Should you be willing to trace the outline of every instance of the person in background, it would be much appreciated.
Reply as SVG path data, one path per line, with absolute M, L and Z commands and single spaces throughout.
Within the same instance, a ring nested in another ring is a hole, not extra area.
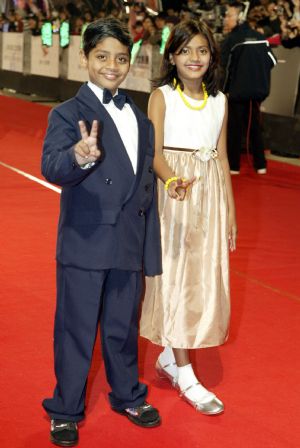
M 282 44 L 285 48 L 289 48 L 300 47 L 300 0 L 292 0 L 293 8 L 290 8 L 287 12 L 288 17 L 284 20 L 281 23 L 282 40 Z M 287 6 L 285 3 L 285 9 Z
M 136 21 L 134 26 L 133 27 L 132 31 L 133 35 L 133 42 L 135 43 L 139 41 L 141 39 L 143 39 L 144 35 L 144 31 L 145 31 L 143 26 L 143 22 L 139 21 Z
M 70 31 L 72 35 L 81 35 L 82 31 L 82 28 L 84 24 L 84 18 L 79 16 L 80 17 L 72 17 L 71 20 L 70 27 Z
M 39 26 L 39 19 L 38 17 L 34 15 L 30 15 L 27 19 L 28 29 L 30 32 L 32 36 L 37 36 L 41 34 L 41 30 Z
M 154 20 L 155 28 L 155 32 L 149 37 L 148 41 L 153 45 L 161 45 L 162 37 L 163 30 L 166 25 L 166 17 L 165 13 L 161 12 L 159 14 L 155 16 Z
M 155 34 L 156 28 L 154 22 L 154 18 L 153 20 L 152 16 L 146 16 L 144 20 L 143 21 L 144 34 L 143 39 L 145 43 L 150 43 L 149 40 L 149 38 Z
M 9 21 L 5 14 L 3 12 L 0 17 L 0 31 L 3 32 L 8 32 L 9 30 Z
M 264 145 L 261 125 L 260 106 L 260 102 L 249 99 L 238 99 L 234 98 L 229 93 L 228 100 L 228 155 L 230 166 L 231 174 L 235 175 L 240 173 L 240 159 L 242 148 L 243 135 L 245 135 L 248 129 L 250 148 L 252 152 L 254 168 L 258 174 L 266 174 L 267 170 L 267 166 L 264 151 Z M 229 81 L 224 88 L 227 93 L 230 88 L 230 76 L 228 78 L 230 54 L 231 50 L 238 44 L 247 40 L 254 41 L 264 40 L 264 36 L 251 28 L 247 21 L 243 20 L 243 5 L 236 2 L 228 5 L 224 21 L 224 27 L 227 33 L 221 45 L 221 66 Z M 248 88 L 248 83 L 252 84 L 256 81 L 249 76 L 245 79 L 241 79 L 238 95 L 243 98 L 245 92 Z M 235 71 L 235 59 L 232 59 L 230 69 Z M 252 67 L 249 66 L 248 74 Z M 243 67 L 247 72 L 246 67 Z

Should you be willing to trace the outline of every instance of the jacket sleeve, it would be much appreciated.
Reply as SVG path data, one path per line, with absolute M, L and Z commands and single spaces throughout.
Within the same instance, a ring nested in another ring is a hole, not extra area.
M 144 245 L 144 274 L 147 276 L 151 276 L 160 275 L 162 272 L 162 264 L 161 241 L 160 223 L 158 211 L 157 194 L 157 186 L 155 181 L 153 200 L 151 206 L 147 212 L 146 229 Z
M 159 217 L 158 204 L 157 180 L 155 175 L 152 201 L 151 205 L 147 211 L 146 216 L 146 224 L 144 246 L 144 274 L 147 276 L 151 276 L 160 275 L 162 272 L 162 262 L 161 239 L 160 221 Z M 154 129 L 151 122 L 149 137 L 149 145 L 152 149 L 154 154 Z
M 90 173 L 93 168 L 85 170 L 80 168 L 76 161 L 74 151 L 74 147 L 80 139 L 79 126 L 76 130 L 77 118 L 66 113 L 63 113 L 56 109 L 50 112 L 47 132 L 44 142 L 42 158 L 42 175 L 50 182 L 62 186 L 70 186 L 78 184 Z

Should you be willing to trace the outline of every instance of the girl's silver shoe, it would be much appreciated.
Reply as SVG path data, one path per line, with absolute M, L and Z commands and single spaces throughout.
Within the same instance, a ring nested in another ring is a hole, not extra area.
M 224 406 L 222 402 L 213 394 L 212 395 L 212 399 L 209 401 L 203 403 L 203 402 L 191 399 L 186 396 L 186 392 L 201 383 L 198 382 L 194 384 L 193 384 L 183 391 L 181 389 L 179 395 L 186 401 L 190 404 L 198 411 L 205 415 L 216 415 L 220 414 L 224 412 Z
M 173 387 L 177 389 L 178 389 L 178 385 L 177 378 L 173 376 L 165 370 L 168 366 L 175 365 L 176 365 L 176 362 L 167 364 L 167 365 L 162 366 L 159 361 L 158 359 L 156 362 L 155 368 L 158 376 L 160 378 L 168 379 Z

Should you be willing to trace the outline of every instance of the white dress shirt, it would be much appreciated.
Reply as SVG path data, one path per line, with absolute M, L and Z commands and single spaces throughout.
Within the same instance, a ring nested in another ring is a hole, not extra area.
M 134 174 L 136 174 L 137 169 L 138 147 L 138 129 L 137 120 L 135 115 L 129 103 L 125 103 L 125 104 L 122 110 L 118 109 L 115 105 L 113 101 L 111 101 L 107 104 L 103 104 L 103 89 L 97 86 L 89 81 L 87 84 L 88 86 L 94 93 L 105 108 L 113 120 L 116 126 L 124 145 L 133 168 Z

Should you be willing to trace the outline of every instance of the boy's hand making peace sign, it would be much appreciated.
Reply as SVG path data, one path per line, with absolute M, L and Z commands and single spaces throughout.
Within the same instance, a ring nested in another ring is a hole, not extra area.
M 101 157 L 101 152 L 98 148 L 97 144 L 98 128 L 98 121 L 94 120 L 92 124 L 91 130 L 89 135 L 85 124 L 83 121 L 79 121 L 79 126 L 82 139 L 76 144 L 74 149 L 75 151 L 75 155 L 77 163 L 81 166 L 91 162 L 95 162 Z

